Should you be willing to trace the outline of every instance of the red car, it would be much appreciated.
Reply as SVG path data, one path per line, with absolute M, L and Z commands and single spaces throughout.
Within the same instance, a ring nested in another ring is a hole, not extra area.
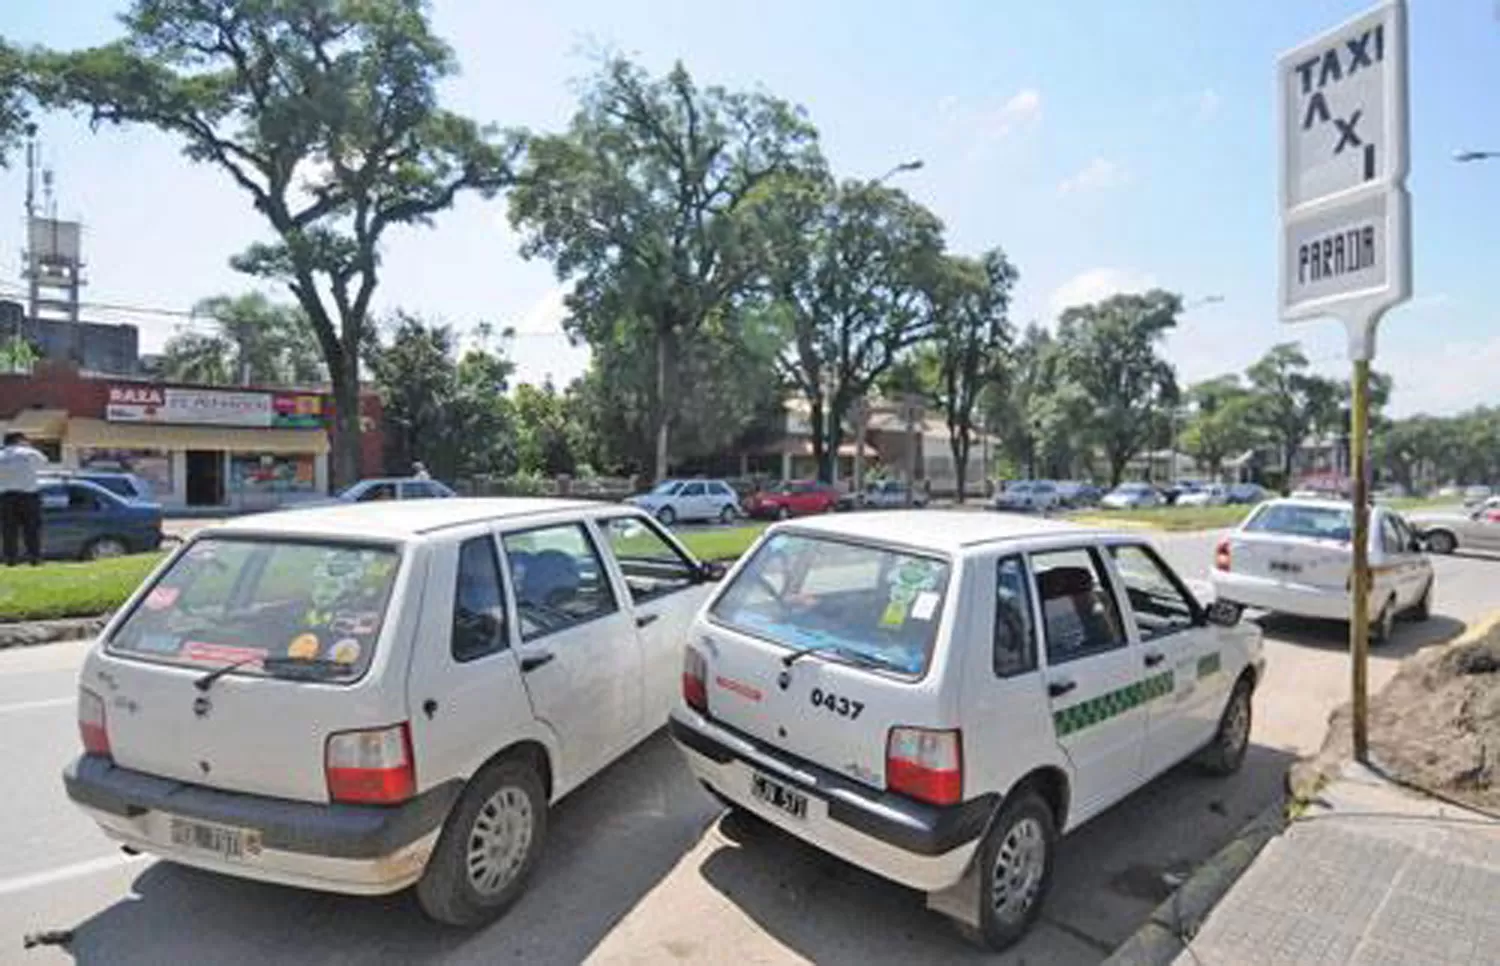
M 758 492 L 750 496 L 746 503 L 746 509 L 749 516 L 785 519 L 792 517 L 831 512 L 837 507 L 840 493 L 831 486 L 815 481 L 788 481 L 768 490 Z

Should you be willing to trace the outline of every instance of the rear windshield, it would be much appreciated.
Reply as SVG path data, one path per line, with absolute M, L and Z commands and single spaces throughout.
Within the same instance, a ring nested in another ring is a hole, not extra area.
M 1351 519 L 1349 510 L 1336 506 L 1325 507 L 1293 504 L 1270 504 L 1262 507 L 1243 527 L 1248 531 L 1272 533 L 1319 539 L 1326 539 L 1347 542 L 1351 535 Z
M 109 651 L 161 662 L 210 669 L 238 661 L 249 662 L 232 673 L 309 677 L 336 682 L 356 680 L 369 665 L 385 615 L 398 562 L 395 549 L 343 543 L 287 542 L 204 538 L 189 545 L 110 638 Z M 261 662 L 270 659 L 269 671 Z
M 721 623 L 793 649 L 814 648 L 834 659 L 917 676 L 926 673 L 949 576 L 949 564 L 939 559 L 899 551 L 791 533 L 775 535 L 762 544 L 716 601 L 710 613 Z

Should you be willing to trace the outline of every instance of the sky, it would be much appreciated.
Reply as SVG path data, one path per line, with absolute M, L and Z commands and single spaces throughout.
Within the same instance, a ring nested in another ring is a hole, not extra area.
M 944 219 L 951 250 L 966 254 L 1000 246 L 1021 271 L 1011 318 L 1050 324 L 1067 305 L 1158 285 L 1181 293 L 1189 307 L 1166 347 L 1184 383 L 1242 369 L 1276 342 L 1298 340 L 1320 370 L 1336 376 L 1348 371 L 1344 329 L 1331 319 L 1285 324 L 1276 315 L 1276 56 L 1370 7 L 1365 0 L 1279 0 L 1230 4 L 1216 0 L 899 2 L 895 0 L 783 0 L 709 5 L 685 0 L 557 0 L 544 4 L 441 0 L 433 5 L 434 28 L 454 46 L 462 72 L 443 86 L 444 104 L 482 121 L 549 131 L 566 126 L 598 49 L 619 49 L 659 74 L 681 59 L 700 83 L 761 89 L 807 108 L 834 171 L 845 177 L 874 177 L 915 158 L 924 166 L 893 180 Z M 1410 0 L 1411 190 L 1414 232 L 1414 298 L 1385 316 L 1375 365 L 1396 378 L 1391 413 L 1453 413 L 1500 397 L 1500 161 L 1455 164 L 1455 149 L 1500 149 L 1500 5 L 1494 0 Z M 244 195 L 217 170 L 185 161 L 175 140 L 150 129 L 92 131 L 81 119 L 50 115 L 40 126 L 45 161 L 55 172 L 58 216 L 83 220 L 88 302 L 184 311 L 202 297 L 254 287 L 227 260 L 266 231 Z M 547 262 L 523 260 L 503 202 L 468 198 L 424 228 L 389 235 L 376 309 L 403 308 L 466 329 L 483 320 L 518 331 L 510 350 L 522 380 L 566 383 L 587 365 L 587 352 L 561 335 L 564 287 Z M 121 4 L 95 0 L 5 0 L 0 37 L 67 48 L 116 37 Z M 24 177 L 15 161 L 1 176 L 0 290 L 13 292 L 21 271 Z M 145 351 L 156 350 L 183 319 L 99 308 L 95 320 L 137 322 Z

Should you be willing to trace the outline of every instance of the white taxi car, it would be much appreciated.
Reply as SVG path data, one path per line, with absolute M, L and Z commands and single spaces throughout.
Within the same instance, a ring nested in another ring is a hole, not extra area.
M 80 678 L 79 725 L 84 751 L 64 772 L 67 795 L 123 846 L 189 865 L 252 879 L 345 893 L 387 894 L 415 884 L 420 906 L 439 922 L 470 926 L 499 915 L 519 893 L 543 846 L 548 807 L 661 726 L 677 693 L 684 635 L 720 567 L 697 563 L 654 519 L 632 508 L 560 501 L 452 499 L 344 506 L 252 516 L 200 532 L 153 575 L 110 623 L 85 661 Z
M 1216 600 L 1309 618 L 1347 621 L 1350 616 L 1352 552 L 1351 548 L 1352 506 L 1348 502 L 1315 497 L 1272 500 L 1262 504 L 1217 543 L 1212 578 Z M 1369 556 L 1373 586 L 1369 597 L 1371 640 L 1377 643 L 1388 641 L 1400 616 L 1424 621 L 1430 614 L 1434 580 L 1433 568 L 1422 547 L 1421 539 L 1398 513 L 1377 503 L 1370 510 Z
M 707 604 L 688 637 L 680 702 L 668 726 L 700 782 L 733 808 L 761 817 L 827 851 L 929 895 L 929 904 L 967 924 L 986 944 L 999 949 L 1017 940 L 1037 917 L 1051 878 L 1056 837 L 1082 824 L 1174 764 L 1195 755 L 1219 773 L 1237 769 L 1249 743 L 1252 692 L 1263 672 L 1259 629 L 1217 609 L 1206 610 L 1149 544 L 1137 537 L 1013 515 L 981 516 L 943 511 L 826 518 L 778 525 L 767 532 Z

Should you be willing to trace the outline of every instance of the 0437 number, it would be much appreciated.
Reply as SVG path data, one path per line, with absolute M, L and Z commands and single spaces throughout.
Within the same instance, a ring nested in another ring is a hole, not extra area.
M 852 720 L 858 718 L 864 707 L 862 702 L 856 701 L 824 691 L 818 687 L 811 690 L 811 703 Z

